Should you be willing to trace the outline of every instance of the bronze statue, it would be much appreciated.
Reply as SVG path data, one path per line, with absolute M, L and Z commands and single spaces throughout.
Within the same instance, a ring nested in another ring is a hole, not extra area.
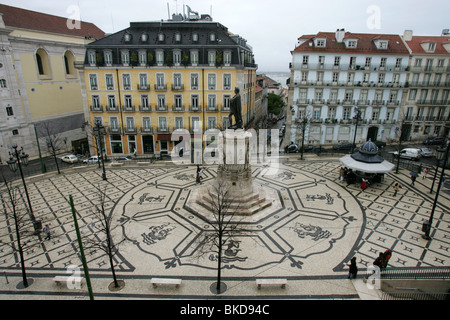
M 236 87 L 235 90 L 235 96 L 231 99 L 230 104 L 230 109 L 229 120 L 230 124 L 229 129 L 243 129 L 242 115 L 241 98 L 239 92 L 240 91 L 238 87 Z M 232 116 L 234 116 L 235 121 L 235 125 L 232 125 Z

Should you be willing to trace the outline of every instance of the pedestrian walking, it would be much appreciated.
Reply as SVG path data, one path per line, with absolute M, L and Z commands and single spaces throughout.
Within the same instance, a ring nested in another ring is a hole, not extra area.
M 362 178 L 361 187 L 362 191 L 363 191 L 368 187 L 369 181 L 366 179 Z
M 203 175 L 202 168 L 200 168 L 199 173 L 199 183 L 202 184 L 202 181 L 201 180 L 203 179 Z
M 382 268 L 384 269 L 386 268 L 389 261 L 392 255 L 392 250 L 388 249 L 383 253 Z
M 348 278 L 351 279 L 355 279 L 357 275 L 358 269 L 356 263 L 356 257 L 353 257 L 349 266 L 349 273 Z
M 416 180 L 416 177 L 418 176 L 415 175 L 411 175 L 411 180 L 412 182 L 411 183 L 413 187 Z
M 201 170 L 199 166 L 200 165 L 197 165 L 196 174 L 196 184 L 197 184 L 201 183 L 200 178 L 200 174 Z
M 344 179 L 344 168 L 341 166 L 339 170 L 339 179 L 341 183 Z
M 44 240 L 50 240 L 51 236 L 50 231 L 50 229 L 48 225 L 46 225 L 43 229 L 44 234 L 45 232 L 46 238 L 45 236 Z
M 429 169 L 427 168 L 426 167 L 424 171 L 423 169 L 422 175 L 422 179 L 426 179 L 427 176 L 429 172 Z
M 395 197 L 399 189 L 402 188 L 400 184 L 399 183 L 395 183 L 394 187 L 393 185 L 394 192 L 393 196 Z

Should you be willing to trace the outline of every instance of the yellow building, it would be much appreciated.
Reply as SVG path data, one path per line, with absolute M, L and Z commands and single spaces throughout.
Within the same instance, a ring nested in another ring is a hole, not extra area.
M 81 90 L 81 78 L 75 66 L 77 61 L 84 61 L 85 45 L 104 36 L 103 32 L 91 23 L 75 21 L 65 18 L 27 10 L 0 4 L 0 40 L 1 44 L 0 61 L 0 82 L 3 84 L 0 89 L 1 100 L 0 125 L 0 159 L 6 160 L 8 156 L 9 146 L 13 144 L 19 145 L 32 157 L 38 157 L 36 131 L 44 156 L 47 150 L 46 143 L 47 127 L 52 135 L 58 135 L 65 143 L 57 147 L 71 151 L 72 147 L 79 147 L 81 142 L 86 139 L 86 134 L 80 128 L 85 121 Z
M 209 128 L 227 129 L 229 122 L 229 103 L 234 94 L 235 87 L 240 89 L 243 120 L 246 129 L 251 126 L 255 117 L 255 104 L 256 67 L 254 63 L 252 50 L 240 36 L 229 33 L 226 27 L 214 21 L 208 16 L 186 18 L 178 14 L 173 20 L 157 22 L 131 22 L 130 27 L 87 45 L 84 69 L 85 109 L 92 126 L 98 121 L 106 128 L 105 149 L 108 155 L 137 154 L 159 154 L 171 151 L 174 146 L 170 134 L 176 129 L 186 129 L 193 133 L 197 129 L 204 133 Z

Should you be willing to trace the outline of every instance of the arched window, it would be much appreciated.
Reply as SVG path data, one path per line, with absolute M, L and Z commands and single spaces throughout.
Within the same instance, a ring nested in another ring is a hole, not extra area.
M 36 61 L 39 75 L 42 76 L 50 76 L 50 69 L 48 55 L 46 51 L 44 49 L 40 48 L 41 49 L 38 49 L 35 55 L 36 57 Z
M 66 75 L 70 75 L 75 76 L 76 74 L 74 66 L 74 57 L 71 51 L 66 51 L 64 55 L 64 60 Z

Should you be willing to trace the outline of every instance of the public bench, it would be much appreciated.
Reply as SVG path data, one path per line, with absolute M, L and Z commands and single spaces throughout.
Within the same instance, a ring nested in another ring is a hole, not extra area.
M 114 166 L 123 166 L 123 163 L 119 162 L 113 162 L 109 165 Z
M 165 278 L 152 278 L 151 281 L 152 284 L 155 289 L 157 286 L 158 285 L 175 285 L 176 289 L 177 288 L 181 285 L 182 280 L 181 279 Z
M 70 283 L 72 285 L 74 285 L 74 280 L 75 282 L 79 281 L 79 284 L 80 286 L 83 279 L 83 277 L 78 278 L 78 279 L 72 275 L 65 276 L 61 275 L 60 275 L 53 277 L 53 281 L 59 286 Z
M 256 282 L 258 289 L 261 289 L 261 286 L 280 286 L 284 289 L 285 288 L 287 283 L 287 279 L 256 279 Z

